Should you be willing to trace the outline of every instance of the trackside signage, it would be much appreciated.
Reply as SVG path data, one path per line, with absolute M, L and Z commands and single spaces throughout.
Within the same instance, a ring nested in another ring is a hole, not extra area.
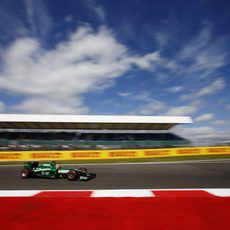
M 62 159 L 63 157 L 62 158 L 62 153 L 60 152 L 37 152 L 39 153 L 34 152 L 36 153 L 31 153 L 31 158 L 34 159 Z
M 151 150 L 144 150 L 144 157 L 150 157 L 165 156 L 170 156 L 172 152 L 171 149 L 155 149 Z
M 22 159 L 22 155 L 24 154 L 20 153 L 16 153 L 9 152 L 5 153 L 0 153 L 0 161 L 9 160 L 9 161 L 14 160 L 18 160 Z
M 75 160 L 108 159 L 116 159 L 139 158 L 149 158 L 181 156 L 204 155 L 217 155 L 230 154 L 230 146 L 223 146 L 219 147 L 201 147 L 175 148 L 153 149 L 145 149 L 113 150 L 100 150 L 62 151 L 22 151 L 0 152 L 0 162 L 7 161 L 25 161 L 32 160 L 30 161 L 49 160 Z
M 217 148 L 214 147 L 212 148 L 207 148 L 207 152 L 210 153 L 224 153 L 228 154 L 229 152 L 230 147 L 215 147 Z
M 83 152 L 79 151 L 77 152 L 76 150 L 76 152 L 72 152 L 70 153 L 70 157 L 74 159 L 94 158 L 101 158 L 101 152 L 99 151 L 85 151 L 87 152 L 81 151 Z
M 129 151 L 125 151 L 119 150 L 121 151 L 117 150 L 119 151 L 109 151 L 108 154 L 108 158 L 131 158 L 136 157 L 138 156 L 138 152 L 137 150 Z
M 196 155 L 200 155 L 204 153 L 204 149 L 202 148 L 188 148 L 186 149 L 177 149 L 177 153 L 180 155 L 189 155 L 191 154 Z

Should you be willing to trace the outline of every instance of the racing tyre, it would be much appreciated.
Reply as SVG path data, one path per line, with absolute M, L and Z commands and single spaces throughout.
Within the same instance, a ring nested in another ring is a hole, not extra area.
M 77 179 L 77 176 L 75 171 L 74 170 L 70 170 L 67 175 L 67 178 L 69 181 L 73 181 Z
M 87 169 L 83 167 L 78 169 L 85 173 L 87 173 Z
M 21 172 L 21 178 L 24 179 L 28 178 L 30 175 L 30 170 L 26 169 L 22 169 Z

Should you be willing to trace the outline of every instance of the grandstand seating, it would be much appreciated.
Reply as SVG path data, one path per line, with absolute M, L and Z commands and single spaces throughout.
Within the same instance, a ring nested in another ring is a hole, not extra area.
M 127 148 L 140 148 L 163 147 L 175 147 L 188 145 L 189 141 L 172 133 L 165 132 L 147 133 L 141 133 L 123 132 L 119 133 L 93 132 L 64 132 L 66 131 L 58 132 L 12 132 L 2 131 L 0 134 L 0 149 L 7 149 L 5 148 L 14 149 L 45 149 L 96 149 Z

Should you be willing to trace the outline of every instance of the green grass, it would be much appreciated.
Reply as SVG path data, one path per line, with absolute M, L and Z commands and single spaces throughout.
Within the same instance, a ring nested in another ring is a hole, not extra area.
M 206 160 L 225 159 L 230 159 L 230 154 L 226 154 L 224 155 L 209 155 L 189 156 L 173 156 L 169 157 L 149 158 L 139 158 L 119 159 L 113 159 L 97 160 L 99 159 L 93 160 L 63 160 L 57 161 L 57 163 L 62 164 L 78 164 L 101 163 L 120 163 L 139 162 L 162 162 L 177 161 L 196 160 Z M 0 165 L 19 165 L 23 163 L 22 161 L 17 161 L 11 162 L 13 161 L 9 161 L 7 162 L 0 162 Z M 46 162 L 49 161 L 48 159 Z

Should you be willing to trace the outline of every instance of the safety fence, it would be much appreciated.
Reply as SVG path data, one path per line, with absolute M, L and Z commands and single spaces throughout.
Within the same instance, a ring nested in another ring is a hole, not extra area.
M 164 157 L 183 156 L 206 155 L 219 155 L 230 154 L 230 146 L 223 146 L 219 147 L 198 147 L 178 148 L 150 149 L 146 149 L 114 150 L 98 150 L 66 151 L 24 151 L 0 152 L 0 162 L 9 161 L 33 161 L 48 160 L 46 161 L 53 160 L 88 160 L 117 159 L 140 158 L 151 158 Z
M 119 141 L 94 141 L 62 140 L 8 140 L 0 139 L 0 150 L 5 149 L 8 151 L 13 151 L 18 150 L 16 151 L 24 150 L 22 151 L 29 150 L 27 151 L 40 150 L 63 150 L 80 149 L 84 150 L 88 149 L 99 149 L 97 150 L 106 149 L 133 149 L 154 148 L 161 148 L 165 147 L 167 148 L 176 147 L 180 147 L 189 146 L 190 142 L 186 140 L 161 140 L 157 141 L 153 140 L 141 141 L 129 141 L 125 140 Z

